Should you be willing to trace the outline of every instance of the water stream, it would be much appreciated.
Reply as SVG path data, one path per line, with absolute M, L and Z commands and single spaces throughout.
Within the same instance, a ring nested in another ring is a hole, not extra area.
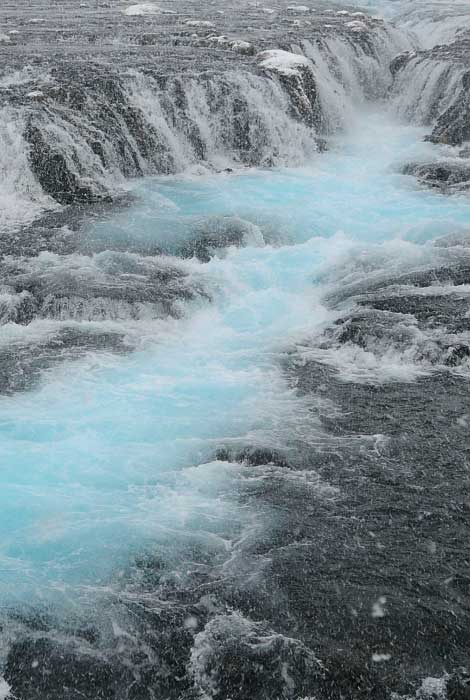
M 259 514 L 253 503 L 241 505 L 236 493 L 247 476 L 239 465 L 213 460 L 217 447 L 238 442 L 278 445 L 302 428 L 303 402 L 288 386 L 280 365 L 282 354 L 305 336 L 319 333 L 336 316 L 322 301 L 325 291 L 335 286 L 335 269 L 349 264 L 349 280 L 359 277 L 368 265 L 391 271 L 411 269 L 432 262 L 435 250 L 429 242 L 439 235 L 464 229 L 470 217 L 470 205 L 466 197 L 448 197 L 419 188 L 413 180 L 398 173 L 402 161 L 425 156 L 431 147 L 421 142 L 422 130 L 396 122 L 380 108 L 360 115 L 329 152 L 301 169 L 254 170 L 228 174 L 146 179 L 134 187 L 135 204 L 88 228 L 84 240 L 98 248 L 111 241 L 131 251 L 158 244 L 169 253 L 203 221 L 233 217 L 250 224 L 243 244 L 218 251 L 206 262 L 190 257 L 180 264 L 209 291 L 213 302 L 199 301 L 184 307 L 182 318 L 89 322 L 90 327 L 114 329 L 140 340 L 136 351 L 126 356 L 98 352 L 45 373 L 37 390 L 0 398 L 0 460 L 3 466 L 0 500 L 0 601 L 7 606 L 23 601 L 73 604 L 116 587 L 131 559 L 159 546 L 171 560 L 189 539 L 228 557 L 232 546 L 245 530 L 269 522 L 270 513 Z M 54 256 L 44 252 L 36 263 L 41 266 L 53 265 Z M 50 322 L 50 332 L 66 321 Z M 84 264 L 77 252 L 74 264 Z M 96 252 L 103 259 L 114 254 Z

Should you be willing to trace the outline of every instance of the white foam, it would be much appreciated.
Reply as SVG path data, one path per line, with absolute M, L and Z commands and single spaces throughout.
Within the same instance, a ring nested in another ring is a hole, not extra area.
M 10 691 L 11 693 L 11 687 L 4 678 L 0 677 L 0 700 L 9 700 L 10 697 L 11 699 Z
M 340 369 L 340 378 L 362 377 L 363 381 L 407 380 L 430 368 L 390 348 L 367 352 L 362 349 L 313 347 L 326 326 L 340 314 L 325 307 L 322 296 L 368 279 L 382 279 L 393 272 L 415 269 L 450 255 L 453 251 L 402 240 L 416 229 L 430 239 L 451 224 L 468 220 L 468 204 L 454 201 L 447 210 L 439 196 L 406 187 L 392 167 L 399 158 L 409 157 L 423 132 L 389 122 L 384 112 L 361 114 L 361 120 L 324 157 L 299 170 L 242 171 L 235 175 L 148 179 L 135 186 L 141 200 L 104 223 L 110 240 L 121 227 L 153 243 L 160 224 L 191 222 L 203 209 L 205 216 L 228 215 L 254 223 L 247 248 L 234 248 L 202 265 L 194 259 L 182 265 L 185 271 L 202 276 L 213 301 L 180 320 L 128 319 L 93 323 L 96 329 L 120 331 L 141 339 L 140 351 L 125 358 L 94 352 L 74 364 L 65 363 L 47 374 L 37 391 L 0 399 L 1 459 L 9 468 L 10 486 L 35 501 L 34 515 L 24 524 L 24 510 L 6 512 L 14 501 L 5 486 L 0 492 L 9 529 L 2 545 L 2 567 L 10 572 L 9 594 L 31 596 L 30 586 L 56 592 L 59 585 L 74 589 L 75 581 L 107 580 L 114 565 L 128 560 L 129 551 L 157 541 L 174 548 L 178 537 L 197 537 L 231 557 L 233 538 L 230 518 L 237 529 L 245 516 L 237 510 L 235 488 L 224 490 L 239 468 L 235 465 L 210 461 L 211 450 L 221 444 L 282 446 L 295 435 L 310 445 L 318 441 L 320 426 L 314 407 L 287 386 L 279 365 L 280 353 L 299 347 L 299 358 L 313 358 Z M 28 272 L 42 278 L 50 272 L 79 277 L 86 288 L 113 268 L 120 255 L 55 256 L 48 253 L 26 263 Z M 186 94 L 210 149 L 220 146 L 208 96 L 199 84 L 189 84 Z M 280 127 L 279 116 L 268 114 L 261 86 L 278 81 L 260 81 L 258 76 L 228 76 L 229 84 L 246 93 L 254 113 Z M 26 328 L 8 324 L 1 330 L 19 342 L 28 334 L 52 332 L 53 324 L 44 320 Z M 311 474 L 299 487 L 334 498 Z M 261 245 L 274 230 L 285 245 Z M 25 544 L 15 562 L 9 548 L 14 540 Z M 272 477 L 275 465 L 255 473 L 259 479 Z M 79 567 L 73 558 L 78 546 L 82 553 Z M 279 148 L 288 130 L 279 134 Z
M 0 231 L 5 231 L 17 225 L 29 223 L 46 208 L 55 209 L 59 206 L 49 197 L 45 194 L 31 171 L 28 160 L 28 147 L 23 136 L 25 126 L 23 119 L 16 111 L 7 107 L 0 110 Z
M 316 155 L 317 148 L 312 129 L 290 116 L 289 99 L 279 83 L 255 74 L 229 70 L 221 81 L 216 75 L 203 82 L 190 76 L 184 82 L 184 88 L 188 115 L 197 127 L 205 152 L 205 163 L 217 170 L 240 167 L 240 155 L 235 145 L 239 140 L 236 124 L 233 119 L 234 101 L 241 99 L 246 106 L 246 118 L 251 125 L 250 132 L 251 153 L 255 154 L 259 165 L 297 165 Z M 195 164 L 197 156 L 188 137 L 187 130 L 179 128 L 164 109 L 161 103 L 179 99 L 168 88 L 163 98 L 154 78 L 135 76 L 135 87 L 131 86 L 131 99 L 144 113 L 146 118 L 158 131 L 168 144 L 175 159 L 177 171 L 185 170 Z M 220 99 L 215 100 L 218 106 L 214 108 L 214 95 L 219 95 Z

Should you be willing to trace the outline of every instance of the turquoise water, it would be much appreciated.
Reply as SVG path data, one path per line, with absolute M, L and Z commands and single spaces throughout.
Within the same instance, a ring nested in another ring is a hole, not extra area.
M 213 302 L 187 307 L 183 319 L 121 323 L 121 330 L 140 338 L 139 350 L 125 357 L 97 352 L 46 374 L 37 390 L 0 399 L 0 462 L 3 468 L 0 495 L 0 600 L 7 604 L 19 600 L 72 600 L 104 590 L 117 581 L 133 555 L 161 548 L 171 559 L 185 541 L 199 542 L 224 557 L 243 531 L 258 519 L 236 496 L 247 475 L 240 466 L 212 461 L 216 447 L 229 443 L 276 444 L 301 427 L 302 403 L 286 385 L 278 364 L 282 353 L 296 341 L 321 329 L 333 317 L 321 302 L 325 284 L 334 284 L 335 270 L 350 264 L 349 275 L 359 277 L 366 268 L 394 266 L 401 268 L 433 259 L 433 248 L 425 242 L 439 235 L 464 229 L 470 219 L 470 200 L 428 192 L 398 173 L 400 162 L 429 155 L 431 147 L 420 142 L 422 131 L 390 122 L 386 116 L 375 112 L 363 116 L 340 141 L 308 167 L 299 170 L 255 171 L 146 180 L 135 187 L 136 204 L 89 229 L 89 238 L 131 246 L 163 245 L 169 253 L 176 238 L 188 238 L 206 217 L 233 215 L 258 226 L 262 236 L 215 256 L 207 263 L 191 260 L 180 263 L 210 291 Z
M 131 243 L 162 242 L 171 248 L 171 242 L 189 236 L 198 221 L 211 215 L 229 215 L 243 218 L 259 225 L 267 238 L 296 243 L 307 241 L 315 236 L 330 237 L 341 231 L 354 239 L 375 242 L 397 237 L 420 242 L 449 231 L 449 226 L 458 229 L 468 225 L 468 208 L 466 198 L 446 197 L 417 187 L 414 178 L 400 175 L 400 166 L 406 162 L 436 158 L 436 147 L 421 141 L 427 130 L 392 122 L 384 114 L 367 112 L 356 117 L 351 129 L 342 139 L 331 142 L 332 150 L 320 156 L 308 167 L 301 169 L 268 170 L 264 171 L 248 169 L 234 175 L 221 174 L 196 177 L 155 179 L 145 181 L 134 190 L 142 199 L 141 203 L 110 222 L 104 222 L 94 228 L 93 235 L 99 239 L 122 240 Z

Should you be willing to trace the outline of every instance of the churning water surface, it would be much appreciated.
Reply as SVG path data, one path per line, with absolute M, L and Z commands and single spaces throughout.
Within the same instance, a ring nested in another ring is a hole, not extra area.
M 208 218 L 233 216 L 251 223 L 242 245 L 213 255 L 208 263 L 191 258 L 180 263 L 209 293 L 213 302 L 195 302 L 179 319 L 139 321 L 139 349 L 127 356 L 98 353 L 45 374 L 39 389 L 0 398 L 0 460 L 3 466 L 0 494 L 0 602 L 6 606 L 27 600 L 76 603 L 118 584 L 132 558 L 160 545 L 168 557 L 178 558 L 178 549 L 190 540 L 229 557 L 234 542 L 250 527 L 269 526 L 270 513 L 258 513 L 236 496 L 246 474 L 239 465 L 213 460 L 217 447 L 237 440 L 274 444 L 301 427 L 302 401 L 287 386 L 280 367 L 281 353 L 304 335 L 321 329 L 333 316 L 321 301 L 326 285 L 334 285 L 334 269 L 350 260 L 350 278 L 360 277 L 375 255 L 383 267 L 402 269 L 432 260 L 433 248 L 428 242 L 437 236 L 463 229 L 470 216 L 469 199 L 429 192 L 398 172 L 401 163 L 430 156 L 430 147 L 422 142 L 423 131 L 394 122 L 382 111 L 363 113 L 332 149 L 303 169 L 190 175 L 146 180 L 135 186 L 136 203 L 88 229 L 86 234 L 92 242 L 120 241 L 128 249 L 157 245 L 171 254 L 174 242 L 190 238 L 195 227 Z M 120 330 L 135 336 L 133 321 L 120 322 Z

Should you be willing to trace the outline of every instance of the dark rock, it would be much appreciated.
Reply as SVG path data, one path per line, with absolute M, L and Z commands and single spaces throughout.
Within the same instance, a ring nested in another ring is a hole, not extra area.
M 410 164 L 405 167 L 403 173 L 416 176 L 422 184 L 448 191 L 465 190 L 470 189 L 470 164 L 462 163 L 455 161 L 450 162 L 439 162 Z
M 283 87 L 290 99 L 290 106 L 293 117 L 303 122 L 308 126 L 321 133 L 327 131 L 327 127 L 319 98 L 313 66 L 298 64 L 295 70 L 287 71 L 273 67 L 263 67 L 264 58 L 269 52 L 259 54 L 258 59 L 261 60 L 260 64 L 263 71 L 277 80 Z
M 0 306 L 0 321 L 15 320 L 25 325 L 35 318 L 49 318 L 65 320 L 139 319 L 142 313 L 150 313 L 155 317 L 180 315 L 179 301 L 188 301 L 205 294 L 199 286 L 192 283 L 186 273 L 177 267 L 159 262 L 158 258 L 139 257 L 124 253 L 107 251 L 94 257 L 73 258 L 72 264 L 67 264 L 71 260 L 65 257 L 56 260 L 55 264 L 42 268 L 40 264 L 33 264 L 22 269 L 24 263 L 17 265 L 8 263 L 0 267 L 5 284 L 10 291 L 10 301 Z
M 271 448 L 255 447 L 247 447 L 242 449 L 238 449 L 220 448 L 215 455 L 216 459 L 223 461 L 230 461 L 242 463 L 252 466 L 258 466 L 272 464 L 287 467 L 288 463 L 286 456 L 279 451 Z
M 30 390 L 39 382 L 43 372 L 64 361 L 77 359 L 90 351 L 110 351 L 118 353 L 128 352 L 130 347 L 122 335 L 115 333 L 99 332 L 95 333 L 78 329 L 66 328 L 41 343 L 33 342 L 27 342 L 8 345 L 0 350 L 0 394 L 8 395 L 20 391 Z
M 82 700 L 86 698 L 101 700 L 115 700 L 122 695 L 123 688 L 132 683 L 129 671 L 123 666 L 112 665 L 95 654 L 89 653 L 66 647 L 46 638 L 27 639 L 13 644 L 8 655 L 4 676 L 16 697 L 41 700 Z
M 197 687 L 215 700 L 230 698 L 234 700 L 270 700 L 275 697 L 286 698 L 297 698 L 311 693 L 317 688 L 324 671 L 314 653 L 298 640 L 277 634 L 264 623 L 254 622 L 237 613 L 225 616 L 217 616 L 207 624 L 204 630 L 196 636 L 191 659 L 192 670 Z
M 346 698 L 353 700 L 382 700 L 387 697 L 386 685 L 380 677 L 380 673 L 374 665 L 370 658 L 361 660 L 354 656 L 346 653 L 325 659 L 325 665 L 326 671 L 325 678 L 320 685 L 322 696 L 331 700 L 342 700 Z
M 390 71 L 395 78 L 397 73 L 409 63 L 409 61 L 416 57 L 416 52 L 410 51 L 406 51 L 399 54 L 394 58 L 390 64 Z
M 459 345 L 449 347 L 447 356 L 445 362 L 446 365 L 451 366 L 458 366 L 470 358 L 470 346 L 461 344 Z
M 32 169 L 44 191 L 61 204 L 70 204 L 74 202 L 92 202 L 102 199 L 109 199 L 109 195 L 104 192 L 99 193 L 97 189 L 84 185 L 70 167 L 64 154 L 57 151 L 47 142 L 42 131 L 30 122 L 25 131 L 25 137 L 30 145 L 29 157 Z
M 464 74 L 462 80 L 462 86 L 461 90 L 453 104 L 439 116 L 437 123 L 428 139 L 430 141 L 434 143 L 440 143 L 452 145 L 460 145 L 464 142 L 470 140 L 470 71 Z
M 461 668 L 452 673 L 447 682 L 447 700 L 470 700 L 470 675 L 466 668 Z
M 244 244 L 263 243 L 263 238 L 261 232 L 257 226 L 248 221 L 234 217 L 214 217 L 203 222 L 195 228 L 190 238 L 179 245 L 177 244 L 171 252 L 185 258 L 195 257 L 204 262 L 208 262 L 216 251 L 231 246 L 239 247 Z
M 434 241 L 434 244 L 436 247 L 449 248 L 456 246 L 460 246 L 466 248 L 470 248 L 470 231 L 462 231 L 464 232 L 453 233 L 439 238 Z

